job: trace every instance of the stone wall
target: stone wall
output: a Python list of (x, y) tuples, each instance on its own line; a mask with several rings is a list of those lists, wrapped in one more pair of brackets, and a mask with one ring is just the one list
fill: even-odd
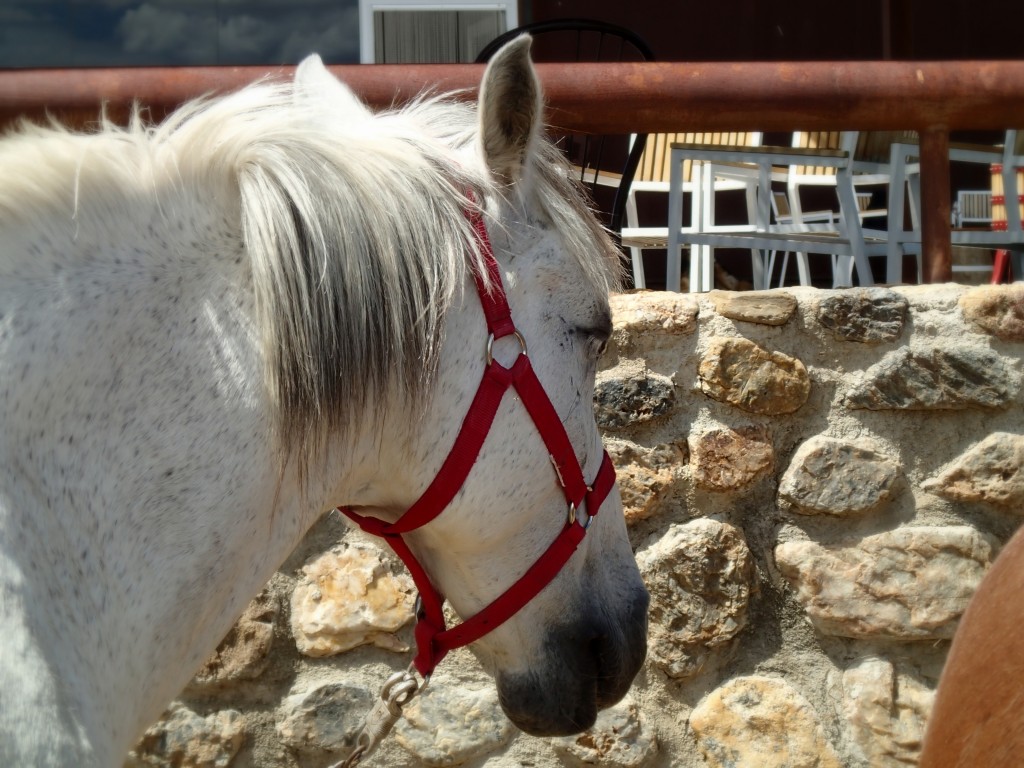
[[(616, 462), (637, 557), (652, 594), (649, 658), (630, 696), (579, 738), (541, 740), (519, 733), (502, 717), (492, 685), (465, 650), (451, 656), (370, 765), (387, 766), (715, 766), (913, 766), (948, 642), (970, 595), (1024, 511), (1024, 396), (1020, 393), (1024, 347), (1024, 285), (972, 289), (950, 286), (830, 291), (797, 288), (770, 292), (687, 295), (646, 292), (614, 297), (615, 334), (597, 381), (596, 410)], [(407, 665), (413, 588), (399, 566), (376, 546), (328, 515), (279, 572), (172, 709), (142, 740), (129, 765), (322, 767), (338, 759), (386, 676)]]

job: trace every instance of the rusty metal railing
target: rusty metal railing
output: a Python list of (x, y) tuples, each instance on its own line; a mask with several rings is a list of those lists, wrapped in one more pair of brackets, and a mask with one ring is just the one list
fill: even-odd
[[(922, 226), (924, 277), (928, 283), (951, 279), (950, 208), (948, 153), (950, 130), (985, 130), (1024, 126), (1024, 61), (964, 61), (960, 62), (859, 62), (539, 64), (538, 68), (547, 96), (550, 124), (561, 128), (599, 133), (717, 130), (916, 130), (921, 138)], [(36, 118), (48, 113), (78, 125), (96, 118), (102, 102), (113, 119), (123, 118), (134, 99), (148, 105), (156, 118), (186, 100), (205, 93), (229, 90), (267, 75), (290, 76), (290, 69), (208, 67), (155, 69), (19, 70), (0, 72), (0, 125), (21, 115)], [(426, 89), (441, 91), (462, 89), (466, 98), (473, 97), (482, 72), (480, 65), (351, 65), (330, 68), (372, 106), (382, 107), (411, 98)]]

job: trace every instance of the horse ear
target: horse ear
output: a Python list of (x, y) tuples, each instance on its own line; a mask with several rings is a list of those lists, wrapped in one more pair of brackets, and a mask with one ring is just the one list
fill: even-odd
[(532, 37), (523, 35), (505, 45), (492, 57), (483, 77), (479, 100), (482, 146), (485, 162), (495, 176), (510, 184), (521, 177), (533, 140), (539, 129), (543, 108), (540, 83), (529, 55)]
[(339, 80), (328, 71), (317, 53), (306, 57), (298, 66), (295, 73), (295, 101), (315, 101), (325, 108), (340, 114), (357, 114), (361, 116), (369, 116), (370, 112), (349, 87)]

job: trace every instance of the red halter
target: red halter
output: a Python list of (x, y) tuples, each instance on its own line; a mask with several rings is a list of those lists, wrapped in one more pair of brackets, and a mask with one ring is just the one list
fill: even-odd
[[(475, 232), (491, 287), (490, 292), (476, 268), (473, 275), (489, 333), (483, 378), (453, 446), (437, 476), (421, 496), (394, 524), (358, 514), (347, 508), (337, 508), (367, 532), (384, 538), (406, 565), (420, 593), (420, 609), (415, 630), (417, 653), (412, 664), (426, 678), (449, 651), (472, 643), (510, 618), (529, 602), (559, 573), (579, 544), (615, 482), (615, 471), (606, 451), (592, 486), (587, 484), (563, 424), (530, 364), (525, 342), (512, 321), (499, 270), (481, 214), (475, 210), (468, 214)], [(442, 608), (444, 597), (432, 584), (424, 569), (401, 536), (432, 521), (447, 507), (468, 477), (493, 422), (504, 393), (510, 386), (516, 389), (549, 452), (556, 481), (561, 486), (568, 503), (568, 518), (561, 532), (537, 561), (507, 590), (470, 619), (447, 629)], [(522, 349), (515, 362), (507, 368), (494, 360), (491, 353), (494, 340), (512, 335), (519, 341)], [(583, 524), (576, 514), (585, 502), (588, 516)]]

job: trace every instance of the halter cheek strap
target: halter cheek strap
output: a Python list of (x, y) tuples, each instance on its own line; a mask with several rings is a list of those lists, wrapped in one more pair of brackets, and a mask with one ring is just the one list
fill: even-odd
[[(524, 340), (514, 325), (496, 260), (479, 210), (467, 214), (475, 231), (488, 279), (484, 280), (476, 269), (472, 272), (487, 324), (486, 365), (482, 380), (452, 448), (434, 480), (415, 503), (394, 523), (361, 515), (346, 507), (337, 508), (365, 531), (384, 538), (408, 568), (420, 595), (415, 636), (418, 650), (412, 664), (426, 678), (449, 651), (474, 642), (510, 618), (535, 597), (561, 570), (578, 546), (615, 482), (614, 468), (606, 451), (593, 483), (587, 484), (564, 426), (531, 365)], [(530, 568), (500, 596), (463, 623), (447, 629), (443, 613), (444, 600), (402, 536), (432, 521), (447, 507), (467, 479), (488, 434), (504, 394), (510, 387), (515, 389), (537, 429), (550, 455), (555, 480), (562, 489), (568, 505), (567, 521), (550, 546)], [(508, 368), (494, 360), (491, 352), (494, 341), (511, 335), (517, 339), (522, 351)], [(579, 517), (585, 503), (587, 514), (585, 522)]]

